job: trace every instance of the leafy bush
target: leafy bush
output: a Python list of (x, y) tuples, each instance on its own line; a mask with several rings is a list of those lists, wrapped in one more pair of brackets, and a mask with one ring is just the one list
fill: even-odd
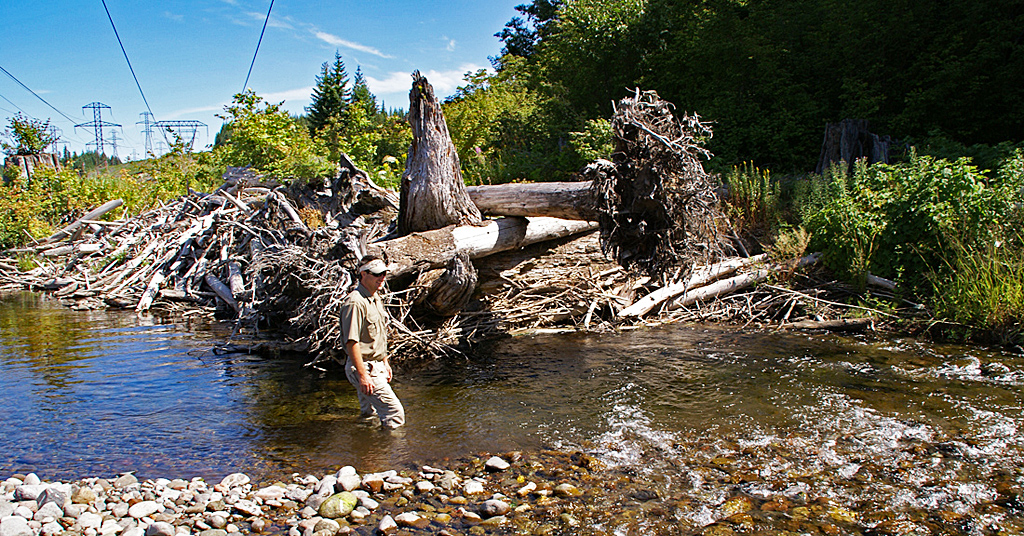
[(24, 155), (39, 154), (43, 152), (59, 138), (50, 131), (50, 120), (44, 121), (31, 118), (19, 113), (9, 119), (9, 127), (5, 132), (5, 136), (11, 140), (14, 144), (0, 143), (4, 151), (9, 154)]
[(269, 176), (281, 179), (290, 179), (294, 178), (311, 179), (327, 177), (335, 172), (337, 166), (326, 158), (327, 150), (321, 143), (310, 138), (307, 129), (303, 127), (277, 104), (266, 103), (250, 89), (234, 96), (233, 103), (225, 107), (226, 115), (220, 116), (231, 124), (231, 136), (226, 143), (217, 148), (218, 157), (227, 165), (236, 166), (250, 165), (257, 170)]
[(861, 282), (869, 270), (875, 274), (900, 281), (910, 290), (921, 291), (928, 287), (925, 275), (938, 267), (949, 245), (947, 237), (956, 236), (968, 243), (992, 240), (992, 230), (999, 228), (1002, 216), (1010, 211), (1012, 203), (1006, 188), (989, 185), (986, 177), (966, 158), (950, 161), (912, 154), (909, 163), (894, 166), (857, 164), (852, 174), (832, 170), (820, 179), (827, 203), (810, 209), (805, 224), (812, 235), (811, 247), (824, 251), (826, 264), (832, 269)]

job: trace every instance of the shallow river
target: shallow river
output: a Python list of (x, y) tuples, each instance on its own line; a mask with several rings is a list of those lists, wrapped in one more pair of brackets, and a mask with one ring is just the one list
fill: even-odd
[(1019, 492), (1024, 475), (1024, 357), (966, 347), (806, 333), (756, 333), (713, 327), (673, 326), (614, 334), (521, 337), (479, 348), (468, 360), (399, 369), (394, 387), (405, 404), (409, 423), (402, 434), (386, 434), (358, 421), (355, 392), (338, 369), (323, 372), (302, 368), (303, 362), (213, 351), (230, 332), (219, 326), (157, 323), (122, 313), (69, 311), (28, 294), (0, 300), (0, 478), (32, 471), (49, 480), (112, 475), (133, 469), (140, 477), (218, 477), (241, 470), (260, 480), (286, 476), (294, 472), (322, 474), (350, 464), (362, 471), (407, 467), (486, 452), (533, 451), (545, 448), (583, 450), (661, 497), (684, 497), (689, 506), (676, 515), (686, 526), (701, 527), (720, 517), (737, 485), (753, 498), (783, 493), (794, 501), (823, 497), (842, 508), (832, 517), (881, 515), (910, 533), (926, 533), (920, 512), (944, 513), (967, 534), (1014, 533), (1024, 520)]

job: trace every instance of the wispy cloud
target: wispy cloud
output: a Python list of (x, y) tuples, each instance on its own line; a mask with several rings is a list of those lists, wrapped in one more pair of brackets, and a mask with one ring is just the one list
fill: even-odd
[(451, 52), (455, 50), (456, 46), (456, 41), (453, 39), (449, 39), (446, 48), (447, 51)]
[[(468, 72), (474, 72), (486, 67), (474, 64), (463, 64), (457, 69), (442, 71), (430, 70), (422, 73), (434, 88), (435, 94), (439, 98), (443, 98), (453, 93), (459, 86), (464, 84), (464, 75)], [(397, 94), (408, 91), (411, 87), (411, 72), (392, 72), (386, 78), (378, 79), (367, 75), (367, 83), (373, 93), (378, 95)]]
[(261, 95), (266, 102), (275, 103), (283, 101), (310, 101), (313, 88), (312, 86), (308, 86), (304, 87)]
[(184, 19), (184, 15), (176, 13), (173, 13), (169, 11), (164, 11), (162, 15), (166, 18), (176, 22), (182, 22)]
[(247, 15), (254, 20), (262, 24), (266, 19), (268, 27), (287, 29), (295, 29), (288, 17), (282, 19), (272, 16), (267, 21), (267, 14), (258, 12), (248, 12)]
[(311, 30), (315, 37), (333, 46), (339, 46), (367, 53), (383, 58), (394, 58), (392, 56), (385, 54), (375, 48), (346, 40), (329, 33), (317, 30)]

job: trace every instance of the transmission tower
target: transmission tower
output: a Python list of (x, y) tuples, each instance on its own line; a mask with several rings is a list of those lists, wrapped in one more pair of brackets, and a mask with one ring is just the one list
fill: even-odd
[(189, 145), (190, 149), (194, 149), (194, 144), (197, 132), (199, 127), (207, 128), (207, 138), (208, 136), (208, 129), (206, 124), (196, 120), (177, 120), (173, 121), (159, 121), (152, 124), (161, 131), (167, 144), (170, 145), (174, 143), (167, 138), (168, 133), (174, 134), (176, 138), (183, 141), (187, 140)]
[(153, 120), (153, 114), (148, 111), (140, 113), (144, 120), (135, 123), (144, 125), (142, 131), (145, 136), (145, 152), (147, 156), (153, 155), (153, 146), (152, 141), (153, 127), (155, 123)]
[(111, 132), (112, 157), (113, 159), (118, 159), (117, 146), (118, 137), (117, 136), (117, 130)]
[[(83, 127), (81, 128), (91, 127), (94, 131), (94, 141), (86, 144), (87, 147), (91, 145), (95, 146), (95, 151), (98, 155), (102, 154), (105, 146), (103, 129), (106, 127), (121, 127), (121, 125), (108, 122), (102, 120), (102, 109), (110, 109), (110, 106), (97, 102), (93, 102), (82, 107), (83, 110), (88, 108), (93, 110), (94, 119), (91, 122), (75, 125), (76, 128)], [(116, 144), (114, 149), (116, 152)]]

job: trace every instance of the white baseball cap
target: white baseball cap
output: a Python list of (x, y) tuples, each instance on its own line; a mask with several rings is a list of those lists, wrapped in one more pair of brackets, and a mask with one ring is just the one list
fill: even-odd
[(392, 271), (394, 268), (394, 264), (385, 264), (381, 259), (374, 259), (363, 264), (359, 268), (359, 272), (367, 271), (376, 276), (378, 276), (386, 272)]

